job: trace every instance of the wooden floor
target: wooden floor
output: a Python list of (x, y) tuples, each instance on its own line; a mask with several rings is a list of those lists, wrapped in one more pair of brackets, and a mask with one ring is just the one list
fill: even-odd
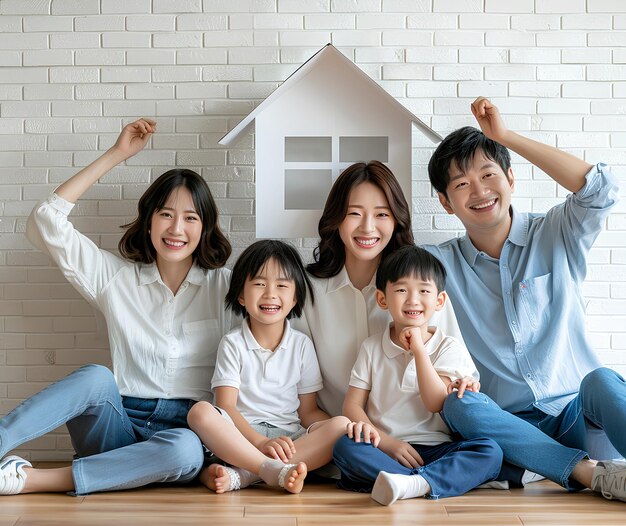
[(309, 484), (300, 495), (290, 495), (260, 485), (237, 492), (217, 495), (198, 485), (182, 487), (168, 486), (76, 497), (48, 494), (0, 497), (0, 526), (27, 525), (131, 525), (135, 526), (159, 524), (181, 526), (194, 524), (228, 526), (321, 526), (452, 525), (456, 526), (519, 525), (626, 525), (626, 503), (606, 500), (588, 491), (571, 495), (552, 482), (541, 481), (521, 490), (504, 491), (492, 490), (475, 490), (464, 496), (439, 500), (414, 499), (398, 502), (390, 507), (379, 506), (366, 495), (341, 491), (332, 484)]

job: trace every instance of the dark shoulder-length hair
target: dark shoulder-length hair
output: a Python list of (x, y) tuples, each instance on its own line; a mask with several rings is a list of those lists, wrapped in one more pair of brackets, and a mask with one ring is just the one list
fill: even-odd
[(293, 281), (295, 285), (295, 295), (296, 303), (288, 314), (287, 319), (294, 317), (299, 318), (302, 314), (303, 308), (308, 296), (314, 304), (314, 294), (302, 260), (296, 249), (288, 243), (278, 240), (260, 240), (252, 244), (245, 249), (237, 260), (233, 268), (229, 289), (225, 298), (225, 307), (242, 316), (247, 316), (247, 310), (239, 303), (239, 299), (243, 294), (246, 281), (255, 278), (268, 262), (272, 258), (282, 270), (286, 278)]
[(194, 262), (204, 270), (223, 267), (231, 253), (231, 245), (220, 229), (218, 221), (218, 211), (216, 205), (206, 181), (197, 173), (188, 169), (173, 169), (164, 173), (154, 181), (140, 198), (138, 202), (138, 215), (131, 223), (121, 226), (126, 229), (118, 245), (120, 253), (126, 258), (132, 261), (149, 264), (156, 261), (156, 251), (151, 241), (149, 232), (153, 214), (163, 208), (172, 191), (180, 187), (186, 187), (191, 194), (195, 208), (202, 222), (202, 229), (200, 241), (193, 255)]
[(307, 266), (307, 270), (314, 276), (321, 278), (328, 278), (337, 275), (343, 267), (345, 262), (345, 248), (338, 231), (340, 225), (346, 216), (351, 190), (362, 183), (370, 183), (376, 186), (384, 193), (396, 223), (392, 237), (383, 251), (381, 260), (401, 246), (415, 244), (411, 227), (411, 211), (407, 203), (399, 183), (389, 168), (381, 162), (375, 160), (368, 163), (355, 163), (342, 172), (333, 185), (328, 196), (318, 227), (320, 239), (318, 246), (314, 251), (314, 262)]

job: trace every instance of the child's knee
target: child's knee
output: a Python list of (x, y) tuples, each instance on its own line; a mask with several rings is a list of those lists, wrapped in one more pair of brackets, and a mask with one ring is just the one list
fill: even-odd
[(215, 408), (208, 402), (204, 401), (196, 402), (189, 411), (187, 417), (187, 421), (190, 428), (193, 429), (206, 424), (217, 414), (219, 414)]
[(479, 447), (481, 452), (486, 458), (486, 462), (491, 466), (491, 470), (497, 473), (499, 472), (504, 458), (503, 450), (501, 448), (495, 441), (489, 438), (479, 439)]
[(350, 421), (347, 417), (343, 416), (338, 416), (330, 419), (329, 423), (332, 425), (333, 430), (339, 433), (347, 433), (347, 427)]

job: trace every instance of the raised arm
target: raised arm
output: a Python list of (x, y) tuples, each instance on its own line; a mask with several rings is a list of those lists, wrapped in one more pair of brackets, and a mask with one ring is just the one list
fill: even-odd
[(149, 119), (140, 119), (125, 126), (119, 136), (115, 144), (101, 156), (57, 188), (55, 192), (61, 197), (72, 203), (76, 202), (93, 184), (114, 167), (142, 150), (149, 139), (156, 129), (156, 122)]
[(592, 167), (589, 163), (561, 150), (525, 137), (507, 129), (497, 107), (484, 97), (479, 97), (471, 105), (472, 112), (484, 134), (489, 138), (499, 143), (520, 155), (542, 170), (562, 186), (572, 192), (577, 192), (585, 185), (585, 176)]

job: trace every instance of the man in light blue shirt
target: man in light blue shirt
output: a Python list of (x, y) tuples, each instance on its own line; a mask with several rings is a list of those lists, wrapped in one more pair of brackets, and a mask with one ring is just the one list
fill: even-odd
[[(589, 428), (603, 434), (615, 456), (626, 456), (626, 381), (615, 372), (602, 367), (585, 334), (585, 305), (579, 289), (586, 275), (586, 257), (619, 195), (616, 181), (604, 165), (593, 166), (569, 154), (508, 131), (496, 107), (482, 96), (472, 104), (472, 111), (483, 132), (469, 126), (453, 132), (439, 145), (429, 164), (429, 177), (446, 212), (456, 215), (466, 227), (467, 235), (436, 246), (425, 246), (443, 262), (448, 272), (448, 293), (452, 301), (464, 339), (481, 373), (482, 393), (465, 393), (462, 398), (452, 395), (447, 400), (442, 414), (452, 429), (467, 439), (484, 436), (497, 440), (508, 462), (543, 475), (570, 490), (589, 487), (609, 498), (626, 499), (626, 463), (615, 461), (596, 462), (589, 459)], [(521, 213), (511, 206), (514, 179), (507, 147), (528, 160), (573, 194), (546, 214)]]

